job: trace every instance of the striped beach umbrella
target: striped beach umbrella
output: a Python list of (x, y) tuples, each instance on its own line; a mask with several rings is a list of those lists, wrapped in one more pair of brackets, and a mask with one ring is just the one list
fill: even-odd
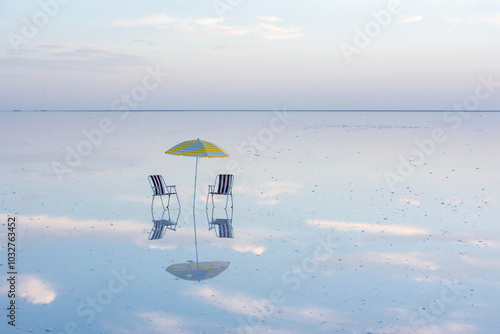
[(164, 153), (175, 155), (187, 156), (196, 157), (206, 157), (210, 158), (219, 157), (230, 157), (226, 152), (216, 145), (212, 143), (198, 139), (194, 140), (185, 141), (181, 143), (176, 145)]
[(212, 262), (188, 263), (174, 264), (170, 266), (165, 270), (179, 278), (187, 280), (198, 281), (209, 279), (215, 277), (228, 268), (230, 262), (225, 262), (216, 261)]
[(196, 157), (195, 178), (194, 186), (193, 209), (194, 237), (195, 237), (196, 261), (198, 265), (197, 237), (196, 234), (195, 211), (196, 188), (197, 174), (198, 158), (203, 157), (212, 158), (229, 157), (229, 154), (215, 144), (198, 139), (185, 141), (176, 145), (164, 153), (168, 154), (182, 156)]

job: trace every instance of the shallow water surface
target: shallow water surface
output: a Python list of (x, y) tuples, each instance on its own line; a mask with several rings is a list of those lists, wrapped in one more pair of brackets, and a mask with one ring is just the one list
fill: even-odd
[[(491, 333), (497, 331), (500, 287), (500, 235), (498, 227), (500, 178), (499, 173), (500, 113), (478, 113), (464, 114), (441, 112), (273, 112), (86, 112), (0, 113), (2, 144), (0, 151), (2, 220), (2, 295), (7, 296), (7, 216), (16, 218), (17, 312), (16, 327), (9, 326), (3, 314), (2, 332), (111, 333)], [(231, 155), (227, 158), (199, 158), (195, 212), (199, 262), (230, 262), (227, 268), (208, 280), (184, 280), (166, 271), (169, 266), (196, 260), (193, 222), (194, 158), (168, 155), (164, 152), (179, 142), (199, 138), (216, 144)], [(167, 230), (160, 240), (147, 240), (153, 226), (150, 208), (152, 195), (147, 177), (152, 174), (162, 174), (167, 184), (176, 185), (181, 205), (180, 210), (173, 201), (169, 213), (180, 214), (175, 230)], [(214, 212), (206, 211), (207, 189), (218, 173), (234, 174), (234, 208), (224, 211), (225, 197), (216, 198)], [(226, 219), (231, 214), (234, 238), (218, 238), (208, 224), (211, 219)]]

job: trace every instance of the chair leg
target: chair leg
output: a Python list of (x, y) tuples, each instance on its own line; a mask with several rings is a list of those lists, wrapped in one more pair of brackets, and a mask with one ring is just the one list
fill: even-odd
[(161, 194), (160, 197), (161, 202), (163, 210), (163, 211), (167, 211), (166, 210)]
[(177, 191), (175, 194), (176, 196), (179, 208), (180, 211), (181, 208), (180, 202), (179, 198), (177, 194)]
[(151, 208), (152, 219), (154, 222), (154, 201), (155, 197), (154, 195), (152, 199)]

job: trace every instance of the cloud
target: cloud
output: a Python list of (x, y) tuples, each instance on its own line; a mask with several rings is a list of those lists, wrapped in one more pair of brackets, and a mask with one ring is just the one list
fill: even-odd
[(294, 28), (282, 28), (270, 23), (260, 23), (256, 33), (262, 37), (266, 39), (276, 40), (279, 39), (287, 39), (298, 38), (306, 35), (299, 30), (300, 29)]
[[(109, 241), (116, 242), (124, 242), (128, 243), (132, 242), (142, 247), (153, 248), (158, 248), (158, 244), (148, 240), (148, 236), (153, 224), (129, 220), (111, 220), (89, 219), (84, 220), (67, 217), (59, 217), (42, 215), (35, 217), (19, 216), (19, 219), (23, 221), (24, 226), (26, 226), (25, 239), (41, 239), (64, 238), (98, 238)], [(182, 232), (176, 231), (176, 240), (169, 244), (169, 249), (175, 248), (182, 244), (191, 244), (191, 234), (187, 230)]]
[(30, 275), (21, 275), (18, 277), (19, 283), (19, 295), (27, 300), (30, 304), (48, 304), (52, 302), (56, 297), (56, 292), (49, 283), (43, 281), (36, 276)]
[(399, 15), (398, 18), (398, 22), (405, 23), (409, 23), (421, 21), (424, 18), (421, 16), (415, 16)]
[(91, 47), (81, 47), (75, 48), (71, 46), (57, 45), (44, 45), (38, 47), (36, 51), (43, 54), (37, 58), (33, 57), (29, 58), (20, 57), (10, 58), (4, 58), (0, 64), (0, 68), (4, 67), (9, 68), (29, 68), (42, 69), (45, 71), (61, 71), (73, 70), (89, 72), (98, 72), (98, 73), (122, 71), (124, 66), (139, 67), (147, 64), (145, 57), (129, 54), (109, 51), (101, 48)]
[(226, 18), (212, 18), (214, 17), (196, 19), (188, 18), (177, 18), (168, 16), (164, 14), (155, 14), (146, 17), (117, 21), (113, 22), (113, 26), (121, 28), (129, 28), (141, 26), (152, 26), (161, 31), (172, 34), (221, 35), (237, 36), (246, 35), (254, 35), (266, 39), (271, 39), (273, 40), (298, 38), (304, 36), (300, 29), (295, 27), (281, 27), (271, 23), (282, 21), (278, 17), (272, 16), (258, 16), (256, 20), (263, 21), (260, 24), (247, 26), (234, 26), (223, 24)]
[(275, 16), (258, 16), (257, 19), (261, 21), (273, 22), (277, 22), (282, 21), (281, 19)]
[(204, 19), (199, 19), (195, 21), (197, 25), (212, 26), (224, 21), (224, 19), (222, 18), (202, 18)]
[(450, 333), (459, 334), (468, 334), (477, 333), (478, 329), (474, 326), (469, 324), (449, 322), (442, 325), (429, 325), (418, 328), (407, 326), (392, 326), (385, 328), (384, 327), (375, 329), (372, 331), (381, 331), (385, 333), (398, 334), (446, 334)]
[(300, 190), (304, 187), (301, 183), (287, 182), (278, 181), (274, 182), (268, 182), (259, 187), (261, 190), (259, 197), (264, 198), (274, 197), (278, 195), (285, 194), (294, 194)]
[[(98, 238), (114, 242), (134, 243), (139, 246), (151, 249), (170, 250), (180, 247), (194, 247), (192, 236), (193, 231), (188, 229), (173, 231), (167, 231), (166, 234), (175, 234), (175, 238), (170, 238), (168, 244), (162, 239), (154, 242), (147, 239), (153, 224), (129, 220), (102, 220), (94, 219), (80, 220), (75, 218), (47, 216), (35, 217), (18, 216), (26, 228), (26, 235), (22, 238), (31, 239), (70, 238), (74, 237), (83, 238)], [(269, 236), (262, 229), (250, 227), (237, 227), (235, 233), (239, 236), (234, 239), (229, 239), (224, 243), (214, 243), (213, 247), (229, 247), (237, 252), (244, 253), (250, 252), (257, 255), (263, 254), (266, 250), (265, 246), (256, 242), (256, 240), (262, 240)], [(197, 233), (199, 240), (204, 239), (208, 241), (214, 238), (214, 232), (198, 228)], [(281, 235), (276, 232), (276, 236)]]
[(483, 272), (486, 270), (500, 268), (500, 259), (496, 259), (489, 258), (489, 259), (481, 257), (474, 257), (466, 255), (465, 255), (460, 258), (469, 266), (482, 267), (481, 270)]
[(370, 233), (383, 233), (402, 236), (427, 235), (429, 234), (426, 230), (400, 225), (387, 225), (368, 223), (340, 222), (336, 221), (320, 220), (310, 219), (307, 224), (321, 228), (330, 228), (345, 231), (367, 232)]
[(258, 184), (254, 187), (250, 187), (236, 186), (232, 189), (235, 193), (246, 194), (258, 196), (261, 200), (256, 203), (262, 205), (273, 205), (279, 203), (280, 201), (277, 197), (284, 194), (295, 194), (305, 187), (302, 183), (289, 182), (277, 181), (265, 182), (267, 183)]
[(241, 244), (243, 245), (235, 245), (232, 247), (235, 251), (244, 253), (247, 252), (251, 252), (257, 255), (260, 255), (264, 253), (266, 249), (266, 248), (262, 246), (256, 246), (248, 245)]
[(479, 23), (496, 26), (500, 26), (500, 16), (498, 15), (492, 15), (473, 18), (466, 19), (461, 17), (446, 15), (444, 15), (444, 18), (445, 22), (454, 25), (468, 24), (475, 23)]
[(403, 253), (377, 252), (368, 252), (366, 255), (366, 260), (373, 262), (390, 264), (391, 265), (403, 265), (411, 267), (418, 267), (427, 270), (435, 270), (439, 268), (439, 266), (433, 262), (422, 258), (424, 257), (419, 252)]
[(171, 314), (166, 315), (158, 312), (141, 312), (134, 315), (147, 321), (149, 327), (142, 329), (146, 332), (150, 332), (148, 331), (153, 329), (154, 333), (164, 333), (167, 328), (169, 333), (186, 333), (185, 328), (185, 324), (188, 323), (187, 319)]
[(117, 21), (113, 22), (113, 26), (125, 28), (138, 26), (157, 25), (174, 23), (179, 21), (179, 19), (170, 17), (164, 14), (153, 14), (153, 15), (145, 17), (133, 19)]
[[(183, 291), (185, 295), (193, 297), (201, 301), (226, 311), (244, 316), (255, 317), (267, 319), (281, 319), (289, 321), (296, 321), (313, 323), (320, 321), (328, 321), (334, 323), (337, 321), (342, 321), (345, 315), (331, 309), (314, 306), (305, 305), (298, 307), (284, 305), (270, 298), (259, 298), (239, 292), (228, 292), (212, 288), (208, 286), (202, 286)], [(286, 296), (281, 297), (286, 299)]]

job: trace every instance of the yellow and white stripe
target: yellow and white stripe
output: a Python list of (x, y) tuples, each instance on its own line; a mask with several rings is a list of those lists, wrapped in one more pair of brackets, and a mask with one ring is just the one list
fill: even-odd
[(229, 157), (229, 154), (216, 145), (212, 143), (197, 139), (193, 140), (185, 141), (181, 143), (176, 145), (164, 153), (168, 154), (185, 156), (202, 157), (209, 157), (207, 158), (216, 157)]

